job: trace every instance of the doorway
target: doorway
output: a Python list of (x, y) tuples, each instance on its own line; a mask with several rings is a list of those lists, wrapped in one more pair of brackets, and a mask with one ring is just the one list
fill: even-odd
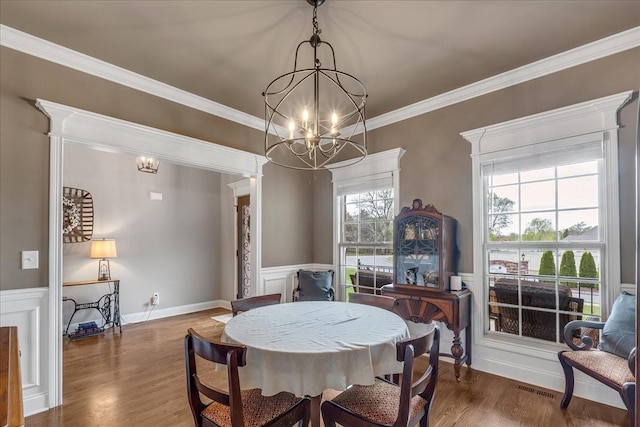
[[(136, 155), (144, 152), (161, 160), (227, 174), (250, 177), (250, 193), (253, 203), (250, 208), (255, 228), (252, 232), (250, 259), (253, 266), (260, 266), (261, 235), (260, 222), (262, 167), (267, 161), (261, 156), (149, 127), (38, 99), (36, 104), (50, 119), (50, 171), (49, 236), (49, 281), (48, 346), (42, 353), (42, 359), (48, 372), (48, 408), (62, 405), (62, 280), (63, 265), (62, 258), (62, 209), (63, 153), (65, 144), (77, 144), (112, 152)], [(258, 283), (259, 267), (251, 270), (252, 283)]]

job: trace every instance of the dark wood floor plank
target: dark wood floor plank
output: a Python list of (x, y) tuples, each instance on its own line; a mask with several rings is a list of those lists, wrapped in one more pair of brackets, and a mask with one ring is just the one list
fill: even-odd
[[(215, 338), (221, 334), (223, 326), (210, 318), (228, 311), (217, 309), (124, 326), (122, 335), (109, 331), (102, 335), (72, 341), (64, 339), (64, 405), (25, 419), (27, 427), (143, 426), (164, 427), (185, 427), (193, 425), (186, 395), (186, 384), (184, 367), (183, 340), (188, 327), (192, 327), (203, 335)], [(461, 382), (454, 381), (453, 364), (442, 362), (430, 423), (430, 427), (471, 426), (541, 426), (583, 426), (604, 427), (629, 425), (626, 411), (574, 397), (567, 411), (559, 410), (561, 393), (511, 381), (505, 378), (465, 368), (461, 372)], [(211, 370), (207, 376), (222, 387), (226, 381), (223, 372)]]

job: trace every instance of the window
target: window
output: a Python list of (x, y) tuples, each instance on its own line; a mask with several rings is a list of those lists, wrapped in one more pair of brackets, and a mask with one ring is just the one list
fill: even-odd
[(603, 215), (600, 190), (603, 179), (601, 141), (591, 143), (592, 151), (585, 147), (573, 151), (572, 156), (563, 156), (556, 152), (546, 160), (530, 161), (527, 165), (512, 161), (492, 162), (483, 165), (484, 194), (486, 214), (484, 248), (486, 292), (489, 296), (490, 331), (562, 343), (562, 330), (568, 321), (591, 316), (600, 318), (600, 291), (601, 253), (606, 249), (599, 220)]
[(385, 284), (391, 283), (391, 276), (393, 269), (393, 246), (392, 242), (393, 234), (394, 202), (392, 187), (378, 190), (340, 196), (341, 216), (341, 229), (338, 247), (340, 275), (344, 279), (339, 283), (343, 286), (342, 293), (348, 301), (348, 294), (352, 292), (379, 293), (379, 287)]
[(397, 208), (399, 161), (404, 152), (402, 147), (366, 156), (364, 160), (347, 168), (343, 168), (336, 165), (328, 167), (332, 174), (334, 183), (335, 217), (334, 263), (336, 272), (337, 298), (347, 302), (349, 294), (355, 291), (374, 293), (381, 286), (392, 282), (393, 219), (397, 213)]
[(540, 340), (550, 343), (562, 342), (563, 327), (569, 320), (606, 317), (610, 300), (619, 292), (619, 249), (616, 110), (628, 101), (631, 91), (467, 132), (462, 134), (472, 145), (474, 202), (474, 296), (483, 301), (474, 320), (483, 327), (476, 330), (480, 339), (514, 339), (531, 342), (532, 346), (539, 347)]

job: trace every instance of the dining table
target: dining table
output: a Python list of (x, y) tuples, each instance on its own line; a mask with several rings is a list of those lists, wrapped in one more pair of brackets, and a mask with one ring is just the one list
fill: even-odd
[(373, 385), (376, 377), (401, 372), (402, 364), (396, 360), (396, 343), (410, 337), (407, 325), (402, 318), (391, 312), (377, 307), (361, 304), (330, 301), (300, 301), (261, 307), (244, 312), (232, 318), (225, 326), (222, 336), (222, 341), (246, 345), (246, 366), (239, 368), (240, 385), (243, 389), (260, 388), (264, 396), (271, 396), (283, 391), (290, 392), (298, 396), (310, 396), (312, 405), (311, 422), (312, 427), (320, 427), (320, 406), (323, 390), (344, 390), (351, 385)]

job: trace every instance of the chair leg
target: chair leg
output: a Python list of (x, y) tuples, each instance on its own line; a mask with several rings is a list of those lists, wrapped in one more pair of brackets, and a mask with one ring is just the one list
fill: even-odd
[(322, 420), (325, 427), (336, 427), (336, 423), (334, 421), (330, 420), (324, 420), (324, 419)]
[(628, 411), (630, 419), (630, 426), (633, 427), (635, 426), (635, 415), (636, 417), (635, 408), (635, 403), (634, 399), (635, 389), (635, 383), (630, 382), (623, 384), (620, 394), (625, 405)]
[(562, 352), (560, 352), (558, 356), (565, 376), (565, 392), (562, 400), (560, 405), (561, 409), (566, 409), (571, 401), (574, 389), (574, 377), (573, 368), (566, 362), (562, 356)]

